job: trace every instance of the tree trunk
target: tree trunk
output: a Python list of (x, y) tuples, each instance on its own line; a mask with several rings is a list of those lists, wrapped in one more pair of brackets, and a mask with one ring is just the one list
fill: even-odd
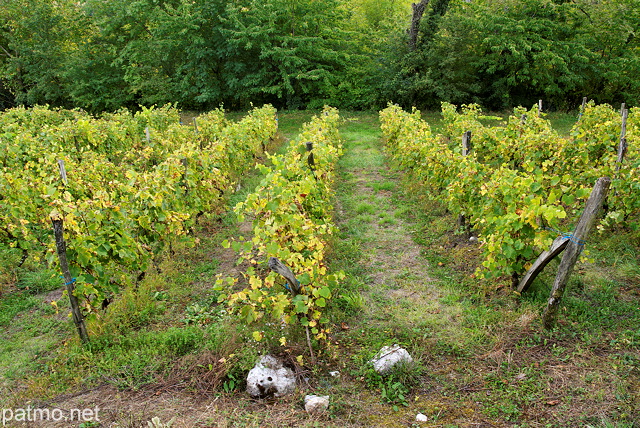
[(420, 22), (427, 6), (430, 0), (421, 0), (420, 3), (413, 3), (412, 5), (413, 13), (410, 27), (408, 31), (409, 37), (409, 48), (413, 51), (416, 47), (419, 30)]

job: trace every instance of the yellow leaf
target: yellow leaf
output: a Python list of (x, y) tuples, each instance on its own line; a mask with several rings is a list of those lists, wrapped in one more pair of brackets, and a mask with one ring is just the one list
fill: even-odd
[(252, 289), (258, 289), (262, 286), (262, 282), (259, 277), (252, 276), (250, 277), (249, 278), (249, 283)]
[(258, 342), (262, 340), (263, 336), (261, 332), (257, 331), (254, 331), (252, 335), (254, 339), (254, 340), (258, 341)]

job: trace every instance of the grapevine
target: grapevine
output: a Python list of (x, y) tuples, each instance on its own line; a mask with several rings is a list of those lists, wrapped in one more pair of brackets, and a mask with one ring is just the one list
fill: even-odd
[[(108, 294), (116, 293), (121, 286), (131, 282), (131, 275), (138, 276), (145, 273), (151, 260), (175, 239), (185, 239), (199, 215), (221, 209), (240, 174), (255, 163), (255, 158), (276, 132), (275, 108), (266, 106), (254, 110), (240, 122), (232, 124), (225, 120), (221, 111), (211, 112), (200, 119), (200, 131), (178, 124), (179, 116), (175, 108), (145, 109), (134, 115), (122, 112), (98, 119), (76, 111), (50, 110), (43, 108), (10, 110), (0, 115), (0, 121), (14, 121), (20, 125), (2, 134), (2, 144), (6, 149), (0, 176), (0, 220), (4, 226), (0, 233), (0, 243), (19, 248), (36, 259), (56, 263), (51, 234), (50, 215), (64, 217), (68, 254), (73, 275), (77, 278), (76, 294), (88, 302), (88, 311)], [(66, 183), (59, 178), (58, 159), (64, 162), (68, 178)]]
[[(443, 102), (443, 110), (445, 135), (434, 135), (427, 123), (420, 119), (419, 111), (407, 112), (392, 104), (380, 113), (382, 128), (390, 152), (400, 167), (408, 169), (433, 197), (444, 201), (451, 213), (468, 217), (484, 243), (483, 248), (484, 261), (477, 273), (487, 277), (511, 276), (514, 281), (529, 267), (532, 259), (550, 244), (559, 229), (571, 229), (571, 219), (576, 219), (596, 179), (602, 176), (614, 177), (607, 222), (612, 223), (626, 218), (632, 227), (639, 227), (640, 199), (637, 111), (631, 110), (627, 134), (629, 149), (626, 160), (619, 165), (615, 163), (620, 130), (620, 115), (609, 106), (588, 104), (568, 139), (560, 136), (535, 106), (531, 109), (516, 108), (505, 125), (485, 126), (482, 122), (496, 119), (483, 114), (478, 106), (464, 106), (459, 114), (454, 106)], [(467, 129), (472, 131), (473, 151), (467, 156), (461, 156), (458, 139)]]
[[(332, 208), (331, 203), (335, 164), (342, 151), (340, 140), (337, 129), (339, 118), (337, 110), (326, 107), (322, 114), (305, 125), (301, 134), (284, 155), (269, 157), (271, 166), (258, 165), (264, 177), (255, 191), (234, 208), (241, 222), (248, 216), (253, 222), (253, 239), (247, 240), (224, 241), (223, 246), (231, 246), (240, 253), (240, 260), (248, 263), (249, 267), (244, 275), (246, 286), (239, 291), (232, 291), (237, 278), (218, 278), (216, 288), (222, 291), (219, 301), (225, 302), (248, 323), (268, 317), (287, 324), (299, 323), (309, 328), (317, 340), (327, 339), (328, 329), (323, 312), (339, 282), (344, 276), (343, 272), (329, 273), (325, 261), (328, 244), (326, 239), (336, 230), (331, 218)], [(264, 267), (271, 256), (277, 258), (290, 268), (300, 282), (301, 289), (299, 293), (291, 293), (282, 279), (274, 272), (266, 273)], [(307, 163), (306, 143), (312, 143), (315, 161), (313, 168)], [(262, 333), (256, 330), (253, 337), (260, 341)]]

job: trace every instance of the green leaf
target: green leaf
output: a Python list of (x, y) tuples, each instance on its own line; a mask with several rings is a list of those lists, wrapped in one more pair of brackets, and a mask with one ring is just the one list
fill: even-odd
[(327, 299), (331, 298), (331, 290), (326, 285), (318, 290), (318, 294), (322, 297), (326, 298)]
[(305, 314), (308, 313), (309, 309), (305, 301), (299, 300), (295, 302), (295, 309), (296, 313), (301, 313)]
[(308, 273), (304, 273), (300, 275), (297, 278), (301, 285), (306, 285), (310, 284), (311, 280), (310, 276)]

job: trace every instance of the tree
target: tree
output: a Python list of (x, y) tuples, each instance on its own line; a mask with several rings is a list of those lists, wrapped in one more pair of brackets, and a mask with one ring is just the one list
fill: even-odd
[(223, 30), (230, 43), (238, 52), (238, 70), (240, 77), (229, 82), (232, 89), (245, 102), (268, 102), (289, 108), (305, 107), (313, 100), (320, 104), (331, 95), (331, 88), (339, 83), (339, 78), (344, 72), (349, 62), (349, 38), (344, 29), (345, 11), (338, 0), (315, 1), (311, 0), (252, 0), (242, 5), (234, 4), (228, 6)]
[(0, 21), (4, 23), (2, 27), (3, 51), (5, 59), (1, 64), (2, 68), (3, 84), (15, 97), (15, 101), (20, 104), (48, 103), (69, 106), (70, 101), (61, 84), (61, 75), (67, 55), (74, 50), (76, 41), (83, 28), (76, 18), (77, 4), (69, 0), (40, 0), (36, 2), (29, 2), (25, 0), (7, 0), (0, 10)]
[[(630, 13), (632, 0), (615, 5), (611, 2), (571, 2), (544, 0), (459, 1), (430, 3), (433, 8), (422, 20), (415, 49), (400, 51), (391, 65), (393, 72), (393, 84), (390, 91), (401, 104), (434, 107), (442, 100), (457, 103), (478, 102), (489, 108), (498, 109), (509, 108), (515, 105), (530, 105), (543, 97), (548, 104), (561, 108), (575, 105), (584, 95), (595, 96), (593, 88), (600, 90), (606, 99), (610, 99), (617, 94), (637, 94), (637, 85), (630, 75), (637, 70), (637, 52), (633, 51), (633, 41), (626, 43), (637, 28), (637, 12)], [(622, 36), (616, 36), (617, 42), (609, 48), (610, 56), (598, 53), (607, 51), (604, 34), (612, 35), (614, 30), (604, 26), (605, 22), (611, 22), (612, 14), (625, 14)], [(592, 12), (604, 18), (599, 22), (589, 16)]]

